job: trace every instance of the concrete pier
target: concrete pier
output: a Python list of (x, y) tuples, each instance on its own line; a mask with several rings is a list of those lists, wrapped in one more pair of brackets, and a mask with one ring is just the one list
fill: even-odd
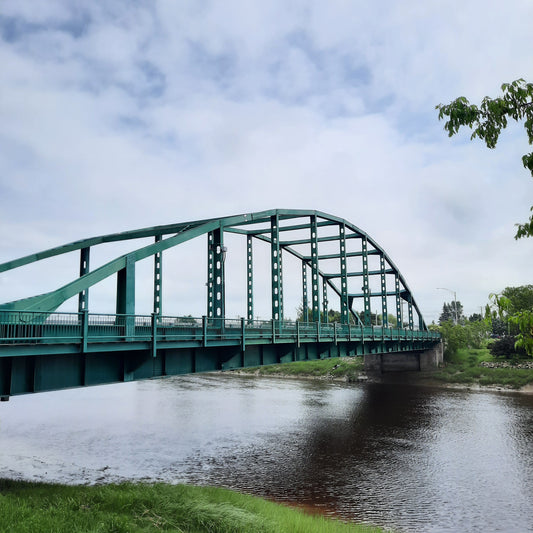
[(366, 371), (371, 372), (378, 372), (382, 373), (387, 372), (420, 371), (429, 371), (438, 368), (439, 364), (443, 362), (443, 345), (442, 342), (428, 350), (422, 351), (396, 352), (377, 354), (364, 354), (364, 366)]

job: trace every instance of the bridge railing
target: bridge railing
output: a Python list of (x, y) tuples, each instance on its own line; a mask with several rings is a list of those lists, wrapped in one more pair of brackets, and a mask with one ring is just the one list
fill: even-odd
[(156, 315), (128, 315), (76, 313), (46, 313), (27, 311), (0, 311), (0, 356), (2, 351), (2, 345), (76, 343), (85, 347), (90, 343), (121, 342), (177, 342), (184, 341), (207, 345), (211, 342), (235, 344), (254, 342), (302, 342), (391, 341), (440, 340), (440, 334), (433, 332), (373, 326), (360, 326), (335, 323), (308, 323), (289, 321), (230, 319), (162, 316)]

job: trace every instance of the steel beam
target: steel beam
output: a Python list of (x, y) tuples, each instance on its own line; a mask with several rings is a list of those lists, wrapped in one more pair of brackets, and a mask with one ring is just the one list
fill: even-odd
[(384, 327), (388, 327), (388, 319), (387, 298), (386, 275), (385, 260), (382, 254), (380, 257), (381, 277), (381, 289), (382, 311), (382, 324)]
[(365, 325), (371, 325), (371, 317), (370, 294), (368, 268), (367, 239), (365, 235), (362, 239), (362, 248), (363, 256), (362, 254), (363, 274), (363, 288), (362, 286), (364, 297), (364, 308), (363, 321)]
[(318, 323), (320, 320), (320, 310), (319, 287), (319, 273), (318, 250), (318, 235), (317, 218), (315, 214), (309, 218), (311, 218), (311, 229), (310, 233), (311, 253), (311, 277), (312, 299), (312, 321)]
[[(90, 247), (80, 249), (80, 277), (85, 276), (89, 271), (90, 265)], [(84, 311), (88, 311), (89, 305), (89, 289), (87, 288), (80, 291), (78, 298), (78, 312), (83, 313)]]
[(248, 322), (252, 324), (254, 317), (254, 310), (253, 287), (253, 247), (252, 236), (248, 234), (247, 239), (247, 314)]
[(280, 243), (279, 242), (279, 219), (278, 215), (271, 216), (271, 233), (270, 237), (271, 243), (271, 291), (272, 313), (272, 319), (275, 321), (282, 320), (282, 304), (281, 281)]
[[(160, 251), (154, 254), (154, 288), (153, 309), (153, 313), (157, 316), (161, 316), (162, 312), (162, 252)], [(155, 242), (157, 243), (161, 241), (162, 237), (161, 235), (155, 237)]]
[(345, 240), (346, 232), (345, 224), (339, 224), (339, 250), (340, 268), (341, 288), (340, 290), (341, 324), (349, 324), (349, 310), (348, 293), (347, 270), (347, 261), (346, 238)]
[(302, 316), (303, 322), (308, 323), (309, 321), (309, 308), (308, 295), (307, 272), (307, 264), (302, 261)]
[(223, 230), (219, 228), (208, 233), (208, 317), (211, 319), (225, 319), (225, 273), (224, 269), (225, 263), (226, 250), (223, 239)]

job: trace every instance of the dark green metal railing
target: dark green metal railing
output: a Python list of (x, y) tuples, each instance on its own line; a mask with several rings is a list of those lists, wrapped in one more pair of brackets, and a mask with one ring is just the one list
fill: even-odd
[[(82, 352), (87, 350), (90, 345), (101, 343), (129, 343), (134, 350), (137, 343), (196, 343), (202, 346), (212, 344), (281, 343), (330, 342), (379, 341), (439, 340), (440, 336), (435, 332), (377, 326), (348, 325), (339, 323), (308, 323), (291, 321), (228, 319), (159, 316), (155, 314), (149, 315), (102, 314), (80, 313), (46, 313), (27, 311), (0, 311), (0, 345), (78, 344)], [(0, 356), (9, 355), (9, 351), (0, 351)]]

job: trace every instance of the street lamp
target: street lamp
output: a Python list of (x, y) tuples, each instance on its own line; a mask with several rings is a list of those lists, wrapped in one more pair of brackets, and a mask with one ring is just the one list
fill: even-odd
[(456, 326), (458, 322), (457, 307), (456, 292), (446, 288), (436, 288), (440, 290), (445, 290), (453, 294), (454, 296), (454, 323)]

